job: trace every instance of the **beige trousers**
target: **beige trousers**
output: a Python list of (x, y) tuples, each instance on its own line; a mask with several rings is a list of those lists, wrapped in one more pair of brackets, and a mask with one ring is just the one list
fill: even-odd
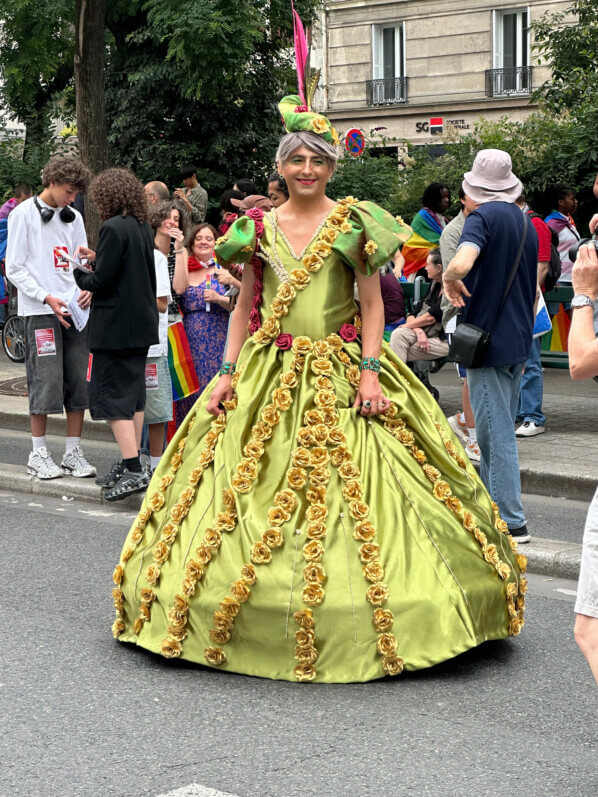
[(447, 341), (434, 337), (428, 339), (430, 347), (430, 352), (425, 352), (419, 348), (416, 342), (417, 339), (414, 331), (404, 326), (400, 326), (391, 333), (390, 346), (394, 353), (405, 363), (417, 360), (430, 360), (442, 358), (448, 355), (449, 345)]

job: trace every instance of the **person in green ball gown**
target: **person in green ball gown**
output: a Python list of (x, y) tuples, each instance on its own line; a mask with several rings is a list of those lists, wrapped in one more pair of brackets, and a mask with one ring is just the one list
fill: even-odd
[[(410, 370), (382, 343), (384, 316), (377, 271), (409, 236), (410, 230), (380, 207), (348, 197), (335, 202), (324, 193), (336, 166), (336, 133), (327, 119), (303, 106), (299, 97), (287, 97), (279, 105), (287, 130), (277, 153), (278, 168), (289, 188), (290, 201), (270, 212), (248, 211), (216, 245), (219, 264), (245, 263), (240, 297), (232, 321), (225, 363), (179, 428), (152, 479), (141, 510), (128, 535), (114, 575), (115, 637), (168, 657), (177, 657), (239, 673), (295, 681), (336, 682), (365, 681), (434, 665), (489, 640), (518, 635), (524, 623), (525, 564), (496, 508), (434, 400)], [(354, 282), (359, 290), (360, 311), (354, 301)]]

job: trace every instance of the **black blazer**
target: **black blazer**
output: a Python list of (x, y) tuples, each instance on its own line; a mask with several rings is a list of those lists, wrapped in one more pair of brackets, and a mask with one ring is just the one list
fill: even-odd
[(148, 347), (159, 342), (153, 234), (148, 223), (139, 223), (133, 216), (115, 216), (103, 223), (100, 229), (94, 272), (87, 273), (77, 269), (73, 274), (80, 289), (93, 292), (88, 325), (89, 346), (91, 350), (118, 350)]

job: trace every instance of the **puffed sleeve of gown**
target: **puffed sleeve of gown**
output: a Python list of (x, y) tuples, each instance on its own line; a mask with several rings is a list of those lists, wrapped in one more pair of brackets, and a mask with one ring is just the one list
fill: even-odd
[(332, 248), (346, 265), (368, 276), (374, 273), (389, 260), (393, 257), (399, 247), (411, 236), (412, 230), (398, 217), (396, 218), (375, 203), (361, 201), (351, 206), (348, 222), (352, 229), (344, 231), (337, 237)]
[(254, 221), (246, 216), (242, 216), (234, 222), (224, 236), (216, 240), (215, 252), (218, 263), (224, 266), (241, 263), (248, 264), (255, 253), (256, 245), (256, 226)]

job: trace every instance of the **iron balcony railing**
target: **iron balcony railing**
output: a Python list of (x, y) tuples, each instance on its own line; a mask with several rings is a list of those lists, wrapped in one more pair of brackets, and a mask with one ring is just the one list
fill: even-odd
[(367, 104), (370, 106), (399, 104), (406, 103), (408, 99), (408, 77), (396, 77), (394, 78), (375, 79), (366, 81)]
[(498, 69), (490, 69), (485, 71), (486, 85), (486, 96), (491, 97), (525, 95), (529, 95), (532, 90), (532, 66), (515, 67)]

